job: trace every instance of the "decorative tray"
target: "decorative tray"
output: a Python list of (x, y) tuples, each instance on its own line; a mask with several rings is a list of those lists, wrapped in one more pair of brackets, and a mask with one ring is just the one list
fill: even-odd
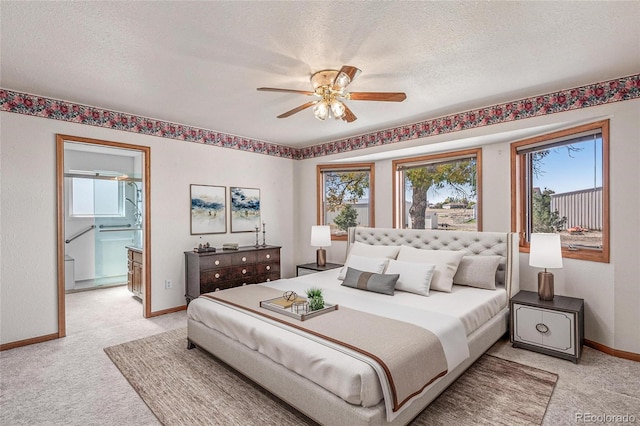
[[(281, 297), (277, 297), (277, 298), (265, 300), (260, 302), (260, 307), (303, 321), (307, 319), (339, 309), (339, 305), (326, 303), (323, 309), (298, 313), (293, 311), (290, 303), (282, 303), (286, 301)], [(306, 299), (298, 297), (295, 302), (306, 302)]]

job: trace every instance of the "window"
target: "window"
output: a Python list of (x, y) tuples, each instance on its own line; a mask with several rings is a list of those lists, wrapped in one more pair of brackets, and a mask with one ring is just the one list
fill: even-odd
[(512, 197), (512, 211), (518, 213), (512, 215), (512, 228), (520, 233), (520, 250), (528, 252), (531, 233), (560, 233), (563, 257), (605, 262), (609, 262), (609, 185), (608, 181), (609, 131), (609, 122), (606, 120), (518, 142), (511, 144), (512, 172), (512, 186), (516, 196)]
[(347, 227), (360, 226), (375, 226), (374, 219), (374, 163), (356, 163), (358, 164), (322, 165), (317, 165), (318, 203), (318, 223), (322, 225), (329, 225), (331, 229), (332, 239), (337, 240), (346, 239)]
[(393, 219), (395, 228), (464, 230), (469, 231), (481, 231), (481, 149), (466, 150), (392, 161), (393, 173), (394, 206)]
[(71, 186), (70, 209), (72, 217), (124, 217), (124, 209), (123, 182), (111, 179), (107, 179), (84, 178), (73, 177), (71, 180)]

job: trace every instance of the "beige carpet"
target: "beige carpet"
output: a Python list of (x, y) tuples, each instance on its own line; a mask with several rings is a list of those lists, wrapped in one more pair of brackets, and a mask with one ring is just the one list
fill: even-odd
[[(315, 424), (311, 420), (200, 349), (186, 350), (186, 329), (180, 329), (110, 347), (104, 350), (162, 423), (166, 425), (290, 425)], [(413, 421), (411, 425), (540, 425), (558, 377), (558, 375), (488, 355), (484, 355), (435, 401)]]

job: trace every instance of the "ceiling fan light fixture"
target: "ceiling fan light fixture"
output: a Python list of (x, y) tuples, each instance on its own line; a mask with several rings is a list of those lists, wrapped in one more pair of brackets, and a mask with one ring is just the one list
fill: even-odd
[(343, 90), (351, 81), (350, 77), (346, 74), (342, 72), (338, 76), (335, 81), (334, 87), (338, 90)]
[(330, 105), (331, 107), (331, 111), (336, 119), (339, 119), (343, 117), (345, 113), (345, 105), (341, 102), (335, 99), (333, 99)]
[(329, 116), (329, 106), (326, 101), (322, 100), (318, 102), (317, 102), (313, 108), (313, 112), (315, 117), (320, 120), (323, 121)]

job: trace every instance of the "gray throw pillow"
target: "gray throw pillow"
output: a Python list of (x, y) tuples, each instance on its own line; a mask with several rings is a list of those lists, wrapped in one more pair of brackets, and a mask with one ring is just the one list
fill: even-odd
[(394, 296), (395, 286), (400, 274), (380, 274), (362, 271), (352, 268), (348, 268), (342, 285), (367, 291), (375, 292)]

